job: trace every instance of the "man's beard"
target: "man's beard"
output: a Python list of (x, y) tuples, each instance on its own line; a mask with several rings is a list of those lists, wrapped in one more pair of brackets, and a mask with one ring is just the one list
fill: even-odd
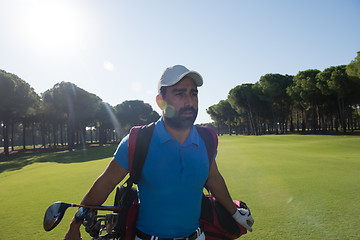
[[(177, 113), (175, 110), (168, 106), (164, 115), (165, 122), (171, 127), (178, 130), (184, 130), (188, 129), (192, 127), (196, 119), (198, 112), (198, 110), (196, 110), (192, 107), (188, 107), (180, 109)], [(182, 117), (181, 115), (185, 112), (186, 112), (189, 111), (193, 112), (193, 116), (189, 117)]]

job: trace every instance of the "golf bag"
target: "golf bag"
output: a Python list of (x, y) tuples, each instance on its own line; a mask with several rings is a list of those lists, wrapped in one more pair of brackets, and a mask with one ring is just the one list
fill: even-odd
[(94, 210), (88, 209), (82, 220), (82, 224), (84, 225), (86, 230), (92, 238), (92, 240), (108, 240), (112, 239), (117, 240), (133, 240), (135, 236), (135, 226), (138, 214), (138, 204), (137, 189), (132, 187), (132, 182), (130, 178), (122, 185), (117, 186), (116, 191), (114, 202), (114, 206), (119, 207), (121, 209), (105, 215), (101, 214), (97, 214), (99, 210)]
[(137, 220), (139, 204), (137, 194), (137, 189), (132, 187), (131, 179), (128, 179), (125, 187), (125, 184), (117, 187), (116, 192), (114, 203), (114, 206), (120, 206), (121, 210), (118, 213), (118, 221), (116, 226), (114, 230), (116, 235), (119, 239), (129, 240), (133, 240), (135, 236), (136, 220)]
[[(206, 240), (226, 240), (237, 239), (242, 235), (247, 233), (246, 228), (236, 222), (231, 215), (211, 194), (206, 194), (208, 195), (203, 195), (202, 202), (202, 207), (201, 212), (200, 223), (203, 227), (206, 238)], [(242, 207), (246, 207), (246, 204), (238, 200), (234, 200), (235, 205), (239, 208)]]

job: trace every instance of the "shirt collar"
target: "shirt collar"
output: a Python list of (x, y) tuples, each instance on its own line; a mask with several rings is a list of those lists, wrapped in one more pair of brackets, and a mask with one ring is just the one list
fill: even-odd
[[(157, 133), (161, 144), (165, 143), (172, 140), (176, 140), (166, 131), (164, 124), (163, 117), (161, 117), (156, 123), (156, 131)], [(195, 127), (196, 126), (192, 126), (189, 136), (183, 145), (184, 146), (194, 144), (198, 146), (199, 146), (199, 135)]]

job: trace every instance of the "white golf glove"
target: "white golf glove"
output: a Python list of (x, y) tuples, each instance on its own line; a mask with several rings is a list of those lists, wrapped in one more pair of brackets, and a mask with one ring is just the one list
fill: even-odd
[(231, 216), (236, 220), (237, 224), (238, 223), (244, 227), (249, 231), (252, 232), (252, 225), (254, 224), (254, 220), (251, 215), (250, 210), (247, 208), (238, 208), (234, 215)]

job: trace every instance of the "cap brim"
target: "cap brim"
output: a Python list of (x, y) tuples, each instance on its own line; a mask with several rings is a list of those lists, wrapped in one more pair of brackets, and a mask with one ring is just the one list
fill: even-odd
[(181, 75), (178, 80), (174, 85), (179, 82), (179, 81), (185, 77), (189, 77), (193, 79), (196, 85), (199, 87), (203, 85), (203, 80), (200, 74), (195, 71), (191, 71), (187, 72)]

